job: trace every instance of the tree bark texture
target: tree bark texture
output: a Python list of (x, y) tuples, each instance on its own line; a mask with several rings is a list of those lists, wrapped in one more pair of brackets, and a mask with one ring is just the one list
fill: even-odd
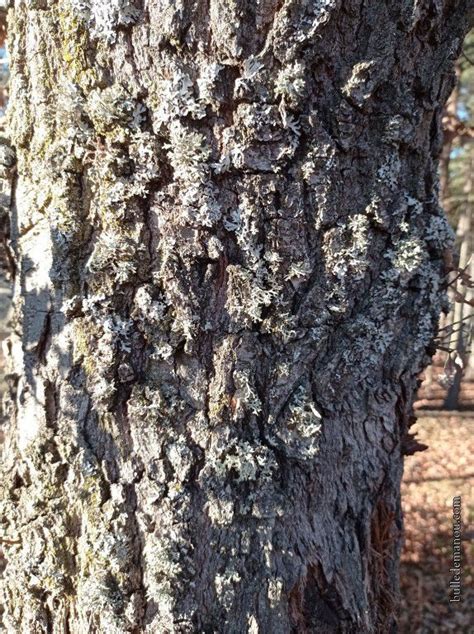
[(5, 560), (1, 594), (3, 628), (8, 632), (116, 632), (266, 634), (396, 631), (398, 560), (401, 542), (400, 479), (418, 372), (428, 363), (440, 311), (446, 306), (443, 261), (453, 239), (437, 199), (437, 157), (441, 148), (440, 119), (453, 83), (453, 66), (468, 25), (470, 6), (465, 0), (345, 0), (110, 0), (14, 0), (8, 16), (11, 65), (10, 149), (3, 144), (4, 199), (10, 207), (10, 239), (15, 261), (15, 330), (10, 340), (10, 406), (2, 470), (2, 537)]

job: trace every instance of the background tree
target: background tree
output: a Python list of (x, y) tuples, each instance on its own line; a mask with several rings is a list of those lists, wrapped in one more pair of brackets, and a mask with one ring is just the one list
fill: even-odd
[(456, 234), (456, 245), (451, 276), (449, 295), (452, 305), (450, 312), (441, 319), (438, 341), (439, 349), (426, 373), (418, 405), (440, 403), (448, 410), (458, 410), (468, 405), (472, 399), (473, 360), (470, 354), (472, 331), (474, 263), (472, 259), (472, 235), (471, 224), (473, 203), (472, 196), (473, 145), (474, 135), (473, 101), (474, 75), (471, 57), (474, 53), (474, 32), (466, 37), (461, 54), (456, 64), (457, 85), (449, 97), (443, 118), (443, 147), (440, 158), (440, 196), (449, 220)]
[(472, 281), (474, 277), (474, 263), (472, 259), (472, 213), (474, 201), (473, 181), (474, 159), (474, 62), (472, 58), (474, 51), (474, 33), (471, 32), (466, 41), (458, 63), (459, 89), (455, 91), (453, 102), (455, 110), (449, 118), (453, 132), (446, 134), (450, 148), (449, 157), (442, 163), (447, 163), (448, 179), (446, 190), (443, 194), (443, 201), (452, 224), (456, 227), (459, 254), (458, 267), (464, 274), (457, 277), (453, 290), (454, 309), (452, 313), (452, 323), (447, 323), (445, 329), (446, 334), (449, 338), (449, 355), (448, 363), (451, 369), (452, 381), (447, 394), (445, 404), (448, 409), (458, 409), (460, 404), (461, 381), (464, 369), (468, 368), (468, 378), (472, 378), (472, 360), (469, 355), (470, 346), (472, 338), (472, 319), (474, 300), (472, 289)]
[(81, 0), (54, 2), (17, 0), (10, 11), (11, 89), (11, 149), (4, 143), (2, 157), (11, 217), (10, 236), (16, 263), (15, 289), (16, 329), (10, 340), (10, 417), (2, 470), (2, 524), (7, 557), (2, 587), (3, 625), (10, 632), (373, 632), (394, 630), (401, 527), (399, 491), (403, 451), (413, 449), (409, 434), (417, 376), (430, 358), (440, 310), (446, 307), (445, 262), (454, 238), (437, 201), (437, 158), (441, 148), (440, 123), (444, 104), (454, 84), (453, 66), (468, 24), (468, 1), (386, 3), (216, 0), (184, 3)]

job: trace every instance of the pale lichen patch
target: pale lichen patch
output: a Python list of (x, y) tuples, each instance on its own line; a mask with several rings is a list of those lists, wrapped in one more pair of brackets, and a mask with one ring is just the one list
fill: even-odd
[(352, 69), (351, 75), (343, 87), (342, 92), (349, 98), (354, 101), (357, 105), (361, 106), (365, 101), (369, 99), (373, 92), (379, 75), (376, 71), (376, 62), (372, 60), (369, 61), (361, 62), (354, 65)]
[(322, 423), (322, 416), (317, 408), (312, 395), (307, 384), (300, 384), (293, 393), (286, 408), (275, 421), (272, 415), (269, 421), (270, 432), (281, 447), (290, 455), (303, 460), (311, 459), (318, 455)]
[(92, 36), (104, 40), (111, 45), (116, 41), (117, 35), (117, 29), (121, 26), (128, 26), (134, 24), (139, 17), (140, 13), (133, 0), (69, 0), (73, 9), (77, 14), (87, 25)]

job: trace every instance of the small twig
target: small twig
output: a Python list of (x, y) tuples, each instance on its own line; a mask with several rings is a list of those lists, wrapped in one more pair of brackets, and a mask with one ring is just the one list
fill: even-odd
[(456, 350), (440, 346), (437, 346), (437, 350), (440, 350), (446, 352), (450, 354)]
[(474, 61), (472, 61), (468, 55), (463, 51), (462, 52), (463, 57), (467, 60), (470, 65), (474, 66)]
[(465, 321), (468, 321), (472, 319), (472, 315), (467, 315), (461, 319), (440, 328), (439, 327), (439, 331), (441, 331), (452, 327)]

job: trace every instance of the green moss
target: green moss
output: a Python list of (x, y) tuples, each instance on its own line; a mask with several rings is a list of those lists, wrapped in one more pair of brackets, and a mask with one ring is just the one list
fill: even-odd
[(74, 349), (73, 353), (75, 362), (81, 361), (82, 367), (85, 372), (87, 377), (93, 377), (96, 368), (96, 364), (93, 358), (90, 342), (90, 327), (88, 328), (82, 319), (78, 319), (75, 321), (74, 336)]
[(62, 58), (66, 65), (68, 78), (87, 92), (97, 83), (98, 79), (96, 71), (89, 67), (87, 62), (86, 55), (90, 45), (88, 34), (79, 18), (59, 4), (56, 8), (58, 22), (61, 30), (60, 43), (61, 41), (61, 52)]

